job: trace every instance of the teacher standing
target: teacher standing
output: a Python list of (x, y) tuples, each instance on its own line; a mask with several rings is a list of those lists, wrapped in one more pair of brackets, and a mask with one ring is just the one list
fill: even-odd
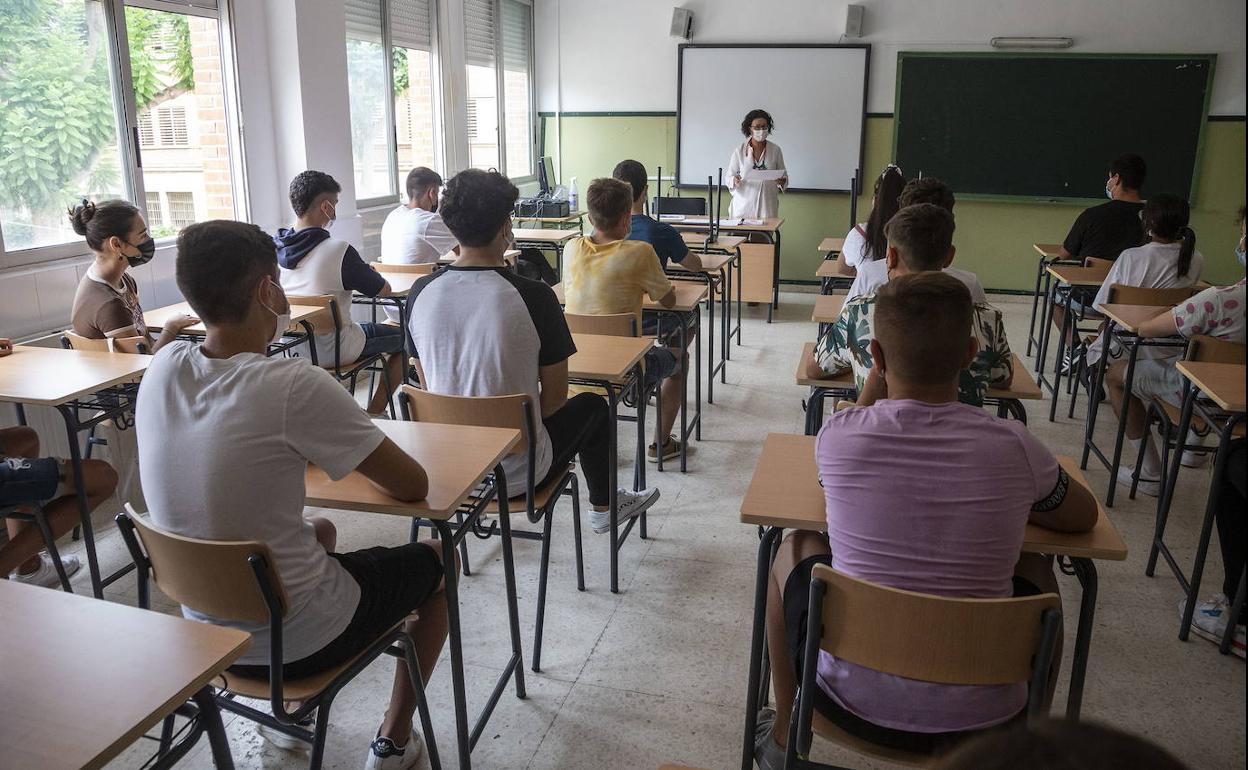
[(729, 162), (729, 184), (732, 195), (729, 217), (747, 219), (764, 219), (778, 217), (779, 192), (788, 185), (787, 173), (778, 180), (754, 180), (747, 178), (750, 171), (773, 171), (786, 169), (781, 148), (768, 138), (774, 129), (774, 123), (769, 113), (761, 109), (754, 109), (747, 114), (741, 124), (741, 133), (748, 138), (735, 149)]

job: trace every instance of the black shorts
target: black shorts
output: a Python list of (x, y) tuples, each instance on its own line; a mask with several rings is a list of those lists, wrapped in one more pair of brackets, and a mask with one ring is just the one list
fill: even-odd
[[(982, 730), (929, 733), (910, 732), (881, 726), (864, 719), (841, 706), (817, 684), (814, 689), (814, 707), (823, 717), (851, 735), (874, 744), (904, 751), (933, 754), (948, 750), (964, 739), (980, 734)], [(795, 666), (797, 681), (802, 682), (802, 661), (806, 636), (811, 577), (815, 564), (832, 565), (832, 555), (821, 554), (806, 558), (797, 564), (786, 580), (783, 595), (783, 600), (788, 651)], [(1042, 592), (1027, 580), (1014, 576), (1014, 596), (1038, 595)], [(1009, 725), (1025, 719), (1026, 709), (1004, 724)]]
[[(375, 547), (353, 552), (331, 554), (360, 585), (360, 600), (352, 619), (341, 634), (320, 650), (304, 658), (283, 664), (283, 677), (290, 679), (306, 677), (340, 665), (354, 657), (377, 640), (394, 625), (427, 602), (437, 589), (443, 576), (443, 568), (434, 549), (423, 543), (412, 543), (396, 547)], [(257, 678), (268, 676), (269, 665), (234, 665), (229, 670), (242, 676)]]
[[(672, 348), (680, 348), (680, 324), (672, 312), (661, 312), (647, 310), (643, 312), (641, 336), (657, 336), (660, 346)], [(697, 315), (692, 312), (678, 313), (680, 319), (686, 327), (686, 340), (690, 339), (690, 335), (697, 332)]]

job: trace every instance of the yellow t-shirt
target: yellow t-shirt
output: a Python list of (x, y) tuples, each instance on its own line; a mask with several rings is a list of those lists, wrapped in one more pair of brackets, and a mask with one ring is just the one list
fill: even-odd
[(569, 241), (564, 251), (564, 273), (563, 278), (566, 312), (581, 315), (601, 315), (631, 313), (637, 315), (639, 322), (644, 293), (656, 302), (672, 290), (672, 285), (663, 271), (657, 255), (650, 244), (642, 241), (620, 240), (601, 245), (596, 244), (586, 235)]

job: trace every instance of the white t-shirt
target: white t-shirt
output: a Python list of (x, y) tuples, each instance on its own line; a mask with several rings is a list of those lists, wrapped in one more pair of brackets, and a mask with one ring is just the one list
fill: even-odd
[[(1199, 251), (1193, 252), (1189, 269), (1186, 275), (1179, 275), (1177, 267), (1180, 243), (1163, 244), (1151, 242), (1143, 246), (1124, 250), (1114, 262), (1093, 301), (1093, 307), (1108, 303), (1110, 289), (1113, 284), (1155, 289), (1191, 287), (1198, 282), (1203, 269), (1203, 257)], [(1167, 358), (1178, 357), (1183, 351), (1179, 348), (1141, 346), (1137, 355), (1141, 358)], [(1090, 364), (1100, 360), (1104, 337), (1103, 333), (1088, 349), (1087, 358)]]
[(850, 230), (845, 238), (841, 252), (847, 265), (856, 268), (865, 259), (866, 240), (865, 233), (866, 223), (860, 223)]
[[(144, 493), (154, 525), (180, 535), (211, 540), (258, 540), (269, 545), (290, 602), (284, 622), (284, 661), (293, 662), (317, 652), (340, 634), (352, 618), (360, 598), (359, 584), (317, 543), (312, 525), (304, 519), (305, 471), (311, 461), (336, 480), (351, 472), (381, 444), (385, 436), (343, 388), (306, 358), (270, 358), (246, 352), (227, 359), (208, 359), (194, 343), (178, 341), (161, 348), (145, 373), (136, 406), (136, 427)], [(253, 642), (238, 663), (266, 665), (269, 659), (268, 623), (223, 622), (183, 606), (185, 617), (243, 629), (253, 634)]]
[[(882, 259), (859, 264), (856, 276), (846, 298), (846, 302), (856, 297), (875, 293), (888, 282), (887, 260)], [(976, 303), (988, 303), (986, 294), (976, 275), (972, 272), (953, 267), (943, 268), (944, 273), (956, 278), (967, 286), (971, 294), (972, 301)]]
[(401, 205), (386, 216), (381, 233), (381, 262), (392, 264), (420, 264), (437, 262), (441, 257), (454, 249), (458, 244), (438, 213)]

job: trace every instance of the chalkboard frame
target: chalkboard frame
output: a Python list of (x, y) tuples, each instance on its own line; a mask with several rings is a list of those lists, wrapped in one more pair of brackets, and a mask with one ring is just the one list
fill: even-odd
[[(1217, 53), (1116, 53), (1110, 52), (1060, 53), (1040, 51), (995, 52), (927, 51), (898, 51), (894, 100), (894, 118), (891, 157), (897, 159), (899, 131), (901, 120), (901, 91), (904, 63), (906, 59), (1046, 59), (1131, 60), (1136, 59), (1159, 60), (1206, 60), (1208, 65), (1201, 120), (1193, 163), (1191, 187), (1187, 192), (1188, 199), (1193, 200), (1199, 185), (1217, 58)], [(1063, 204), (1085, 206), (1105, 201), (1101, 198), (1033, 196), (986, 193), (959, 193), (958, 199), (986, 202)]]
[(872, 45), (868, 43), (744, 43), (687, 43), (678, 45), (676, 132), (675, 177), (671, 185), (672, 189), (702, 189), (702, 184), (681, 184), (680, 179), (680, 148), (684, 53), (686, 49), (724, 49), (757, 48), (810, 49), (820, 48), (865, 49), (863, 97), (862, 123), (860, 133), (857, 191), (846, 188), (786, 188), (785, 193), (834, 193), (861, 194), (861, 169), (865, 154), (867, 127)]

